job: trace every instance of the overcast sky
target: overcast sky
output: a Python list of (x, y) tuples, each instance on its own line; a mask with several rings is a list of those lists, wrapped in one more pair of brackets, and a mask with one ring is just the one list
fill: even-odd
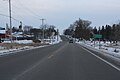
[[(83, 19), (92, 21), (92, 25), (90, 26), (101, 26), (107, 24), (112, 24), (119, 21), (120, 19), (120, 0), (11, 0), (12, 2), (12, 17), (16, 18), (17, 20), (21, 20), (26, 25), (30, 25), (35, 27), (39, 27), (40, 24), (41, 26), (41, 21), (38, 19), (43, 18), (47, 19), (46, 20), (45, 23), (54, 25), (58, 28), (62, 30), (66, 28), (76, 20), (80, 18)], [(0, 0), (0, 14), (3, 14), (8, 15), (8, 1), (6, 0)], [(0, 15), (0, 26), (5, 26), (6, 22), (7, 24), (9, 19), (7, 17), (3, 16)], [(13, 26), (17, 26), (20, 24), (14, 20), (13, 21)]]

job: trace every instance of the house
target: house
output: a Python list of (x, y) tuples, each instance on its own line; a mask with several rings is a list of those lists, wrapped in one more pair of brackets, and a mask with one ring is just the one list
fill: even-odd
[(6, 36), (6, 32), (5, 28), (0, 27), (0, 39), (7, 37)]

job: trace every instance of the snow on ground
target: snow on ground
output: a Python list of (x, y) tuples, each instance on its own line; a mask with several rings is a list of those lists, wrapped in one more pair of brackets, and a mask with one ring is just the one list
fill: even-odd
[(5, 49), (5, 47), (0, 46), (0, 50)]
[(50, 44), (56, 44), (62, 41), (60, 37), (61, 36), (56, 36), (51, 40)]
[[(49, 39), (44, 39), (44, 43), (49, 43), (47, 44), (53, 45), (61, 42), (63, 40), (59, 37), (61, 36), (54, 36)], [(42, 43), (43, 43), (43, 42), (42, 41)]]
[(34, 49), (39, 48), (45, 47), (47, 45), (43, 46), (37, 46), (39, 47), (28, 46), (17, 48), (12, 49), (8, 49), (0, 50), (0, 56), (10, 54), (22, 51)]
[[(33, 41), (31, 40), (15, 40), (12, 42), (20, 44), (26, 44), (33, 43)], [(11, 43), (11, 41), (5, 41), (2, 43)]]
[(94, 42), (88, 41), (79, 41), (81, 42), (76, 42), (83, 45), (84, 44), (86, 46), (90, 47), (94, 49), (99, 50), (113, 56), (117, 58), (120, 58), (120, 44), (119, 46), (115, 46), (115, 45), (109, 42), (103, 43), (105, 42), (100, 42), (100, 47), (99, 45), (99, 41)]
[[(11, 49), (7, 49), (4, 47), (0, 46), (0, 56), (14, 53), (26, 50), (34, 49), (48, 46), (46, 45), (42, 45), (44, 46), (36, 46), (38, 47), (30, 46), (26, 46), (18, 48)], [(51, 39), (45, 39), (45, 43), (47, 43), (51, 45), (59, 43), (62, 41), (60, 37), (61, 36), (55, 36)], [(15, 40), (14, 43), (23, 44), (29, 44), (34, 42), (31, 40)], [(6, 42), (2, 42), (5, 43), (11, 43), (11, 41), (4, 41)]]

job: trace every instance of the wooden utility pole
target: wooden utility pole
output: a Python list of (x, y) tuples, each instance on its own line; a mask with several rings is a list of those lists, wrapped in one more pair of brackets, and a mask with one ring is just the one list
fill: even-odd
[(59, 29), (57, 29), (57, 41), (59, 41)]
[(11, 0), (9, 0), (9, 11), (10, 23), (10, 33), (11, 37), (10, 35), (11, 45), (11, 49), (13, 47), (12, 44), (13, 43), (12, 36), (12, 20), (11, 7)]
[(43, 21), (42, 22), (43, 34), (43, 40), (44, 38), (44, 23), (45, 19), (43, 18), (39, 20)]

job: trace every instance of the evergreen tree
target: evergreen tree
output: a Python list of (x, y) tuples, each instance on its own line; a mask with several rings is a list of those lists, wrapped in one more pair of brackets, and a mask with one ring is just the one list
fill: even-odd
[(96, 27), (94, 27), (93, 32), (94, 34), (98, 34), (98, 31)]
[(104, 40), (106, 36), (105, 35), (105, 29), (103, 25), (101, 30), (102, 38)]
[(106, 25), (105, 34), (107, 40), (111, 40), (111, 38), (110, 38), (112, 30), (110, 25)]

